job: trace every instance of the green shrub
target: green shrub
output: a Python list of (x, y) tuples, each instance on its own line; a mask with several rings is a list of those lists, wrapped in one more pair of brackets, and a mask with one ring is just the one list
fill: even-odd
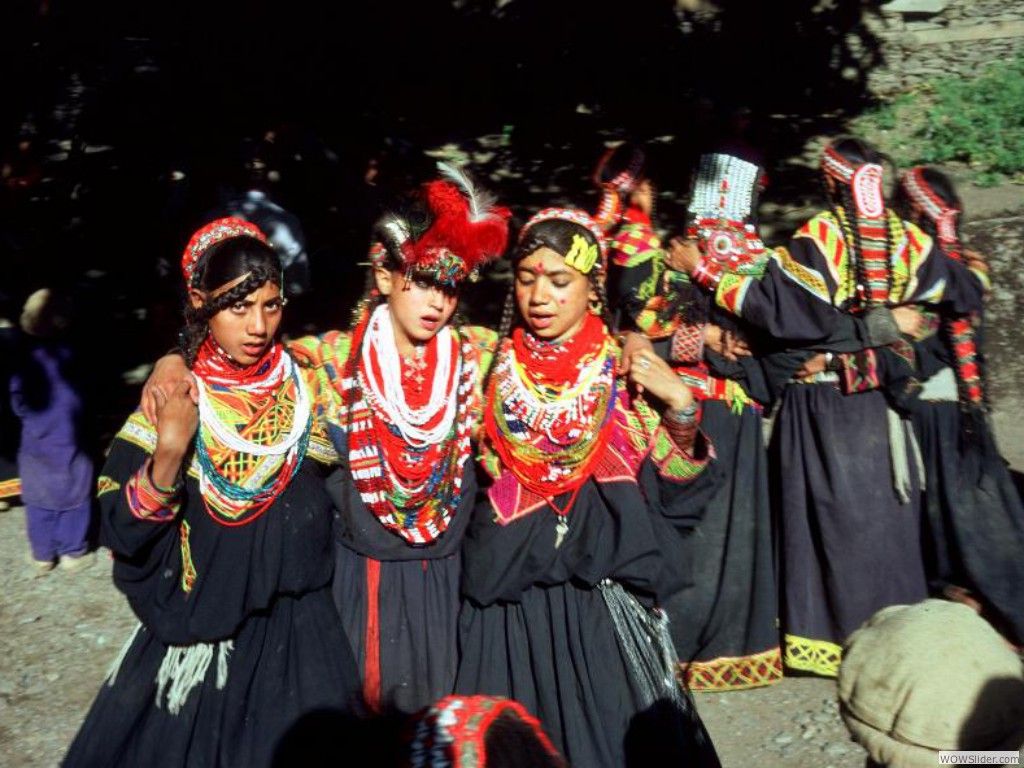
[(870, 111), (853, 121), (854, 128), (893, 157), (900, 165), (959, 162), (969, 165), (974, 171), (974, 183), (985, 186), (995, 184), (1005, 178), (1024, 182), (1024, 53), (1013, 59), (990, 64), (975, 78), (942, 77), (931, 81), (913, 91)]

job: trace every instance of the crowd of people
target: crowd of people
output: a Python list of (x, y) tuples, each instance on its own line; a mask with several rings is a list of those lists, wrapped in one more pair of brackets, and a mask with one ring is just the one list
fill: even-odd
[[(176, 350), (159, 361), (136, 410), (115, 437), (97, 483), (101, 542), (114, 553), (113, 578), (139, 619), (66, 756), (65, 765), (282, 765), (282, 751), (297, 743), (326, 744), (345, 727), (355, 745), (383, 719), (399, 723), (383, 753), (411, 765), (528, 766), (719, 765), (689, 691), (726, 691), (775, 684), (787, 672), (837, 676), (847, 641), (880, 610), (941, 596), (969, 606), (1008, 647), (1024, 645), (1024, 511), (990, 430), (979, 346), (988, 274), (983, 256), (963, 248), (958, 225), (962, 206), (948, 178), (932, 168), (910, 168), (888, 194), (887, 160), (863, 141), (843, 136), (824, 149), (820, 170), (828, 204), (778, 249), (765, 246), (756, 223), (765, 170), (733, 153), (703, 154), (691, 182), (686, 226), (667, 242), (658, 234), (655, 187), (643, 147), (627, 143), (608, 150), (593, 173), (602, 198), (596, 211), (551, 206), (512, 232), (512, 213), (453, 165), (387, 207), (374, 226), (364, 293), (349, 328), (284, 341), (278, 333), (290, 285), (272, 236), (239, 211), (197, 230), (182, 255), (185, 327)], [(33, 560), (40, 571), (83, 557), (77, 497), (27, 507)], [(465, 325), (456, 312), (483, 270), (505, 255), (513, 277), (501, 316), (489, 327)], [(28, 462), (33, 442), (23, 385), (14, 393)], [(64, 391), (51, 371), (52, 411)], [(53, 351), (29, 356), (48, 372)], [(47, 458), (80, 471), (70, 457)]]

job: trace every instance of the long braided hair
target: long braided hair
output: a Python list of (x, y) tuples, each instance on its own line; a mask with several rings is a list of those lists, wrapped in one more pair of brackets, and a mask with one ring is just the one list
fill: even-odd
[(192, 366), (201, 345), (209, 333), (209, 320), (269, 282), (279, 286), (283, 286), (283, 272), (279, 258), (272, 247), (253, 237), (239, 236), (216, 243), (202, 255), (193, 273), (190, 288), (208, 293), (245, 275), (244, 279), (230, 289), (196, 307), (186, 300), (184, 311), (185, 326), (180, 333), (180, 343), (187, 365)]
[[(847, 253), (847, 273), (844, 277), (847, 282), (849, 301), (850, 305), (858, 309), (866, 309), (874, 303), (868, 289), (869, 283), (863, 256), (863, 243), (857, 220), (857, 210), (851, 185), (835, 181), (831, 188), (822, 178), (824, 193), (829, 202), (831, 212), (839, 226)], [(829, 146), (852, 166), (861, 166), (869, 163), (881, 165), (891, 161), (883, 154), (866, 142), (856, 137), (844, 136), (833, 141)], [(892, 214), (887, 206), (883, 214), (885, 237), (885, 253), (891, 258), (893, 245)], [(888, 290), (887, 296), (891, 295), (893, 284), (893, 272), (891, 263), (888, 257), (885, 264)]]

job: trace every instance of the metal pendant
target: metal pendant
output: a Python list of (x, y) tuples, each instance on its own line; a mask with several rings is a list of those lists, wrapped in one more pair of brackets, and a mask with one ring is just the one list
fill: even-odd
[(557, 518), (555, 532), (555, 549), (559, 548), (563, 542), (569, 528), (567, 515), (558, 515)]

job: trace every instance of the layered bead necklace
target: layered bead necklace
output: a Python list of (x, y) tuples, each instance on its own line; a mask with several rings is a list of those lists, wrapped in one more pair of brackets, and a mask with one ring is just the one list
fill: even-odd
[(348, 408), (349, 456), (353, 478), (364, 503), (384, 526), (413, 545), (429, 544), (446, 530), (461, 499), (462, 476), (470, 448), (476, 366), (464, 361), (457, 334), (446, 327), (429, 341), (420, 358), (404, 362), (398, 353), (389, 307), (382, 303), (368, 319), (362, 339), (358, 366), (347, 393)]
[(587, 319), (578, 333), (564, 343), (547, 343), (520, 328), (502, 345), (491, 382), (485, 420), (488, 437), (506, 467), (524, 487), (541, 496), (562, 516), (568, 513), (574, 498), (562, 510), (555, 506), (554, 498), (560, 494), (577, 491), (590, 475), (610, 436), (616, 395), (614, 345), (603, 322), (595, 316), (587, 314)]
[(249, 523), (261, 515), (284, 490), (301, 465), (309, 438), (312, 416), (311, 396), (308, 387), (291, 358), (276, 342), (260, 360), (248, 367), (239, 367), (208, 337), (200, 349), (193, 370), (199, 395), (199, 427), (196, 448), (200, 492), (207, 510), (213, 518), (222, 524), (232, 526)]

